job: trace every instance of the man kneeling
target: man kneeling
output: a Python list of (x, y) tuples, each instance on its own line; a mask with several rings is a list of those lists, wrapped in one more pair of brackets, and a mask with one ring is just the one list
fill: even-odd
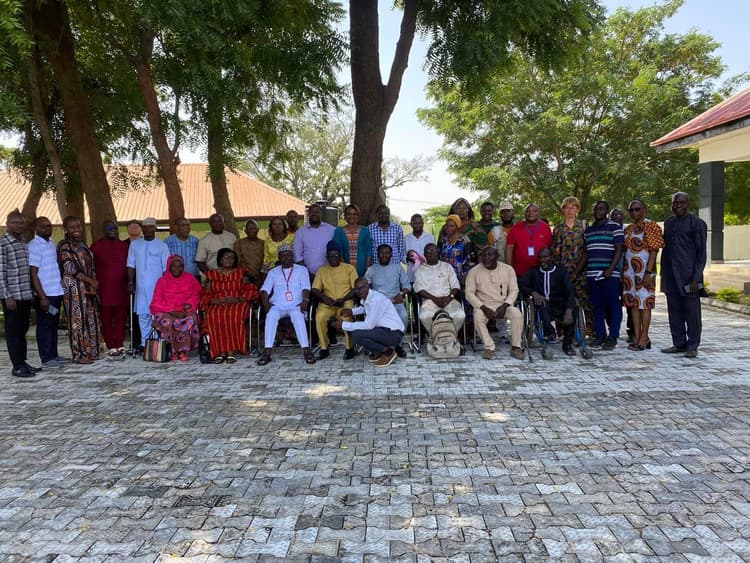
[(358, 278), (355, 282), (355, 291), (362, 305), (353, 309), (343, 309), (340, 313), (342, 317), (365, 314), (365, 320), (357, 322), (344, 321), (337, 319), (330, 324), (334, 327), (350, 332), (354, 344), (362, 346), (370, 353), (370, 358), (377, 367), (384, 367), (390, 365), (397, 356), (395, 349), (400, 343), (403, 337), (405, 327), (390, 299), (375, 290), (371, 290), (366, 278)]
[(554, 339), (556, 332), (551, 321), (562, 322), (564, 329), (563, 350), (567, 355), (572, 356), (576, 354), (572, 347), (572, 342), (575, 334), (574, 319), (574, 312), (576, 308), (575, 291), (566, 268), (554, 265), (552, 261), (552, 254), (550, 248), (545, 248), (539, 251), (538, 257), (539, 265), (528, 271), (519, 281), (519, 286), (523, 294), (531, 296), (537, 308), (541, 313), (544, 337), (548, 339)]

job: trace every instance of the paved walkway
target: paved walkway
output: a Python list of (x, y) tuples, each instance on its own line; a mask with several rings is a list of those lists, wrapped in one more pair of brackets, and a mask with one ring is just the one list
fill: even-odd
[(697, 360), (661, 355), (656, 349), (668, 345), (664, 311), (655, 312), (654, 350), (638, 353), (621, 348), (586, 361), (579, 357), (519, 362), (504, 356), (487, 362), (477, 351), (458, 361), (439, 362), (413, 357), (376, 370), (361, 357), (345, 364), (338, 348), (330, 358), (308, 369), (297, 352), (283, 351), (263, 370), (246, 358), (233, 366), (147, 365), (139, 360), (108, 360), (41, 374), (33, 381), (17, 381), (9, 376), (7, 353), (1, 351), (0, 444), (0, 559), (45, 561), (220, 560), (291, 559), (321, 561), (403, 561), (584, 560), (750, 560), (750, 324), (747, 317), (705, 309), (704, 345)]

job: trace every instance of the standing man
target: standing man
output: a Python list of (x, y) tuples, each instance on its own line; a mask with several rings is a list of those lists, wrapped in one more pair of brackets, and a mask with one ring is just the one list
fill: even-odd
[(104, 221), (104, 237), (94, 243), (91, 247), (98, 283), (98, 293), (100, 300), (100, 314), (102, 325), (102, 336), (108, 349), (108, 356), (121, 356), (124, 352), (124, 345), (125, 321), (128, 309), (127, 272), (127, 260), (129, 249), (128, 245), (119, 239), (118, 225), (113, 221)]
[(206, 273), (210, 269), (216, 269), (218, 252), (223, 248), (227, 248), (232, 249), (237, 238), (233, 233), (224, 230), (224, 217), (217, 213), (209, 216), (209, 224), (211, 228), (211, 232), (207, 233), (199, 242), (196, 252), (195, 259), (198, 268), (202, 273)]
[[(407, 274), (410, 282), (414, 284), (416, 271), (421, 263), (425, 261), (425, 248), (430, 244), (435, 244), (435, 240), (432, 234), (424, 232), (424, 221), (422, 215), (415, 214), (411, 217), (410, 224), (412, 228), (412, 232), (404, 237), (407, 256)], [(412, 253), (416, 253), (415, 257)]]
[(63, 293), (60, 268), (58, 263), (56, 245), (51, 239), (52, 231), (52, 225), (47, 217), (38, 217), (35, 221), (36, 236), (28, 243), (30, 273), (32, 287), (37, 297), (35, 304), (36, 318), (36, 335), (39, 354), (43, 368), (58, 368), (70, 361), (65, 358), (61, 358), (58, 353), (58, 325)]
[(524, 355), (521, 345), (521, 337), (523, 329), (523, 315), (514, 305), (519, 292), (516, 276), (511, 267), (498, 261), (498, 252), (494, 246), (487, 246), (480, 255), (481, 263), (470, 270), (466, 278), (465, 295), (467, 300), (474, 308), (475, 326), (484, 346), (484, 359), (492, 359), (495, 354), (495, 343), (491, 336), (487, 327), (488, 320), (509, 319), (511, 326), (511, 348), (510, 355), (514, 358), (522, 360)]
[(199, 279), (200, 277), (200, 271), (195, 259), (200, 239), (190, 234), (191, 224), (189, 220), (184, 217), (180, 217), (175, 222), (175, 233), (166, 238), (164, 241), (168, 248), (170, 255), (177, 254), (183, 258), (184, 272), (191, 274)]
[(512, 204), (507, 200), (503, 200), (498, 206), (501, 221), (501, 225), (505, 233), (506, 237), (514, 225), (514, 209)]
[(22, 239), (26, 224), (24, 217), (17, 209), (9, 213), (6, 223), (6, 234), (0, 238), (0, 299), (4, 313), (4, 323), (9, 355), (12, 365), (12, 376), (24, 378), (33, 377), (40, 368), (34, 368), (27, 364), (27, 351), (26, 334), (28, 330), (32, 297), (32, 289), (29, 271), (29, 252), (27, 244)]
[(331, 225), (322, 221), (322, 207), (317, 204), (311, 204), (308, 209), (308, 224), (298, 230), (295, 235), (293, 244), (294, 256), (298, 264), (305, 266), (312, 278), (317, 272), (319, 268), (327, 263), (326, 256), (328, 242), (333, 239), (335, 228)]
[[(623, 250), (624, 236), (622, 227), (608, 218), (609, 204), (605, 201), (599, 201), (595, 204), (593, 212), (594, 222), (584, 232), (585, 247), (580, 259), (586, 266), (587, 291), (593, 307), (595, 339), (591, 343), (592, 348), (601, 346), (603, 350), (611, 350), (616, 347), (623, 315), (620, 300), (621, 257)], [(607, 319), (609, 319), (609, 336), (607, 332)]]
[(128, 238), (125, 242), (129, 245), (133, 241), (142, 238), (142, 230), (140, 221), (133, 219), (128, 222), (126, 226)]
[(127, 288), (130, 293), (135, 295), (135, 311), (138, 316), (141, 335), (141, 348), (145, 346), (145, 342), (151, 330), (152, 316), (150, 312), (150, 306), (156, 283), (166, 269), (169, 250), (165, 243), (155, 237), (156, 227), (156, 219), (148, 218), (142, 222), (143, 238), (131, 242), (127, 258)]
[(390, 209), (381, 203), (376, 210), (377, 222), (373, 223), (368, 226), (371, 236), (373, 252), (373, 263), (377, 263), (377, 250), (381, 245), (385, 244), (391, 247), (392, 251), (392, 256), (391, 260), (395, 263), (406, 263), (406, 257), (405, 241), (403, 229), (399, 224), (391, 223), (390, 216)]
[(339, 318), (331, 324), (336, 328), (350, 332), (355, 345), (359, 345), (370, 352), (370, 359), (376, 367), (385, 367), (391, 364), (397, 356), (395, 349), (400, 343), (404, 334), (404, 327), (390, 299), (375, 290), (371, 290), (367, 278), (358, 278), (355, 283), (355, 290), (360, 300), (361, 305), (350, 310), (345, 308), (341, 313), (342, 317), (365, 314), (365, 320), (357, 322), (343, 321)]
[(707, 258), (707, 227), (705, 222), (697, 216), (688, 213), (689, 203), (689, 195), (684, 192), (676, 192), (672, 198), (672, 209), (674, 216), (667, 219), (664, 226), (664, 236), (665, 244), (661, 259), (661, 287), (666, 296), (669, 322), (673, 343), (671, 347), (661, 350), (665, 353), (684, 353), (685, 357), (696, 358), (701, 337), (702, 327), (700, 296), (703, 291), (703, 272)]
[(477, 253), (485, 246), (494, 246), (498, 251), (498, 258), (501, 262), (505, 260), (505, 254), (507, 243), (507, 237), (504, 229), (499, 223), (494, 220), (494, 205), (489, 201), (485, 201), (480, 208), (480, 220), (477, 227), (485, 234), (483, 238), (478, 237), (473, 239), (474, 249)]
[(291, 209), (286, 214), (287, 227), (287, 231), (292, 234), (295, 234), (299, 229), (298, 225), (299, 219), (299, 214), (295, 210)]
[(247, 270), (251, 282), (261, 286), (262, 280), (262, 273), (264, 262), (265, 240), (258, 237), (259, 228), (257, 222), (252, 219), (247, 219), (244, 230), (246, 237), (242, 239), (238, 239), (234, 244), (234, 251), (238, 256), (239, 266), (243, 267)]
[(525, 219), (514, 225), (508, 234), (506, 250), (506, 264), (513, 267), (517, 277), (523, 276), (528, 270), (537, 265), (538, 261), (538, 254), (541, 249), (550, 247), (552, 243), (552, 233), (548, 224), (540, 219), (540, 207), (534, 203), (529, 203), (525, 209)]
[[(333, 318), (337, 317), (344, 308), (350, 309), (354, 307), (353, 298), (355, 294), (354, 283), (357, 278), (356, 269), (350, 263), (341, 263), (341, 253), (335, 241), (329, 241), (328, 245), (327, 258), (328, 263), (320, 268), (315, 276), (312, 286), (312, 293), (319, 302), (316, 309), (315, 318), (316, 329), (319, 336), (320, 350), (318, 359), (322, 360), (330, 356), (329, 347), (330, 342), (327, 333), (327, 323)], [(352, 360), (355, 355), (354, 348), (349, 334), (345, 332), (346, 349), (343, 360)]]

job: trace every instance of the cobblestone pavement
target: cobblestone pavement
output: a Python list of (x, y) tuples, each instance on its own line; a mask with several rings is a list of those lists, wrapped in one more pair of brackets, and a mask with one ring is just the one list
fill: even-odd
[(480, 350), (456, 361), (437, 362), (414, 356), (377, 370), (361, 356), (345, 364), (337, 348), (329, 359), (308, 368), (297, 351), (281, 351), (265, 369), (245, 357), (233, 365), (147, 365), (139, 360), (110, 360), (41, 373), (34, 381), (19, 381), (9, 376), (7, 352), (0, 353), (2, 388), (0, 392), (0, 554), (1, 560), (84, 561), (247, 560), (377, 561), (610, 560), (750, 560), (750, 324), (747, 317), (705, 309), (704, 346), (695, 360), (661, 354), (657, 349), (668, 344), (665, 314), (657, 309), (652, 330), (654, 349), (637, 354), (620, 345), (614, 352), (597, 352), (593, 360), (561, 357), (546, 361), (536, 351), (534, 363), (509, 359), (505, 344), (495, 360), (482, 360)]

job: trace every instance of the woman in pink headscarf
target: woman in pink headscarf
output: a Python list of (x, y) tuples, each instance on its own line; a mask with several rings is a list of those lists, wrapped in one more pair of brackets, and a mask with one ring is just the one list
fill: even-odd
[(167, 268), (163, 275), (157, 282), (150, 307), (151, 312), (154, 316), (153, 323), (154, 328), (160, 332), (161, 338), (169, 341), (171, 345), (171, 360), (188, 361), (188, 352), (197, 348), (200, 334), (197, 313), (201, 287), (195, 277), (189, 274), (184, 274), (184, 259), (175, 253), (169, 257), (167, 263)]

